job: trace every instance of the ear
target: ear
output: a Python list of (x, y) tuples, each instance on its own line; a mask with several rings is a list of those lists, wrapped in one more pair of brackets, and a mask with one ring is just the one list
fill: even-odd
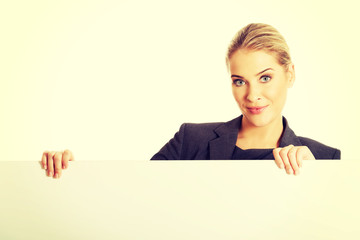
[(288, 69), (287, 74), (289, 83), (288, 87), (291, 88), (293, 85), (295, 81), (295, 68), (293, 63), (290, 63)]

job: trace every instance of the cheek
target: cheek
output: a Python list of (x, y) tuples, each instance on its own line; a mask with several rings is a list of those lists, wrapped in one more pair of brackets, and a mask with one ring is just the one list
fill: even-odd
[(286, 86), (285, 86), (281, 85), (283, 86), (278, 86), (267, 89), (265, 97), (270, 100), (275, 104), (283, 105), (286, 99), (287, 94), (287, 90)]
[(275, 101), (279, 99), (282, 94), (280, 90), (279, 92), (279, 88), (270, 88), (269, 90), (268, 88), (266, 92), (265, 90), (265, 97), (268, 99), (272, 99), (270, 100)]
[(233, 87), (232, 88), (232, 93), (236, 102), (240, 103), (241, 102), (243, 97), (242, 95), (243, 95), (239, 88)]

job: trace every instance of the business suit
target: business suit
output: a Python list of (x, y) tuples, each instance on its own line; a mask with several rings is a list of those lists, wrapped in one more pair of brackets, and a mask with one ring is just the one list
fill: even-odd
[[(228, 122), (208, 123), (197, 124), (189, 123), (182, 124), (179, 131), (175, 135), (163, 148), (150, 159), (152, 160), (209, 160), (232, 159), (232, 155), (236, 145), (237, 137), (240, 124), (241, 126), (242, 115)], [(280, 141), (279, 147), (284, 147), (291, 144), (295, 146), (307, 146), (310, 150), (316, 159), (340, 159), (340, 150), (330, 147), (311, 139), (297, 136), (295, 134), (289, 127), (286, 119), (283, 116), (283, 123), (284, 129)]]

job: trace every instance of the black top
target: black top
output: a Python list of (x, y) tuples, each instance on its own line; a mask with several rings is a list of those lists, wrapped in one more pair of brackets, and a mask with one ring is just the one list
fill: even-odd
[(232, 160), (274, 160), (273, 153), (273, 149), (248, 149), (244, 150), (236, 146), (233, 153), (232, 158)]
[[(154, 155), (151, 159), (154, 160), (230, 160), (235, 158), (233, 157), (244, 159), (245, 155), (234, 153), (239, 129), (241, 126), (242, 119), (242, 115), (228, 122), (208, 123), (197, 124), (191, 123), (185, 123), (181, 125), (180, 129), (170, 141), (161, 148), (159, 152)], [(285, 147), (291, 144), (295, 146), (307, 146), (310, 150), (316, 159), (340, 159), (340, 150), (335, 148), (330, 147), (311, 139), (303, 137), (296, 136), (289, 126), (286, 119), (283, 116), (283, 123), (284, 129), (279, 142), (279, 147)], [(254, 154), (259, 150), (253, 149), (256, 152), (249, 151), (246, 156), (256, 157), (254, 159), (258, 159)]]

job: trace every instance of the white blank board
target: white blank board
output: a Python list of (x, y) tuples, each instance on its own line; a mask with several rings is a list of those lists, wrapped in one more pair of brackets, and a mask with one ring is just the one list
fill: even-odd
[(61, 178), (57, 179), (47, 178), (37, 161), (16, 161), (0, 162), (0, 239), (12, 240), (29, 239), (95, 239), (155, 239), (159, 240), (194, 239), (328, 239), (360, 239), (359, 222), (360, 204), (360, 161), (340, 160), (342, 161), (306, 161), (299, 176), (290, 176), (276, 167), (273, 161), (82, 161), (72, 162)]

